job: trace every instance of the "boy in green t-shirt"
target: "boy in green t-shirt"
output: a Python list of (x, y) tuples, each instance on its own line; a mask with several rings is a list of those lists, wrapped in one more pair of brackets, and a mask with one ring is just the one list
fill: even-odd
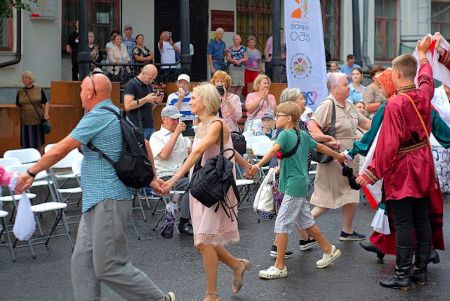
[(315, 148), (320, 152), (334, 157), (340, 163), (345, 161), (345, 155), (337, 153), (325, 146), (316, 142), (305, 132), (298, 129), (298, 123), (300, 116), (300, 108), (295, 102), (284, 102), (277, 107), (276, 124), (277, 128), (283, 128), (274, 145), (258, 164), (254, 165), (247, 175), (251, 177), (275, 155), (281, 159), (280, 170), (279, 191), (285, 195), (276, 219), (274, 232), (276, 233), (278, 250), (275, 265), (266, 270), (262, 270), (258, 273), (261, 278), (272, 279), (287, 277), (287, 269), (285, 265), (285, 255), (288, 239), (288, 233), (292, 233), (296, 223), (305, 230), (319, 243), (323, 250), (323, 258), (315, 263), (318, 268), (324, 268), (338, 258), (342, 252), (328, 242), (316, 225), (306, 199), (309, 180), (307, 161), (310, 150)]

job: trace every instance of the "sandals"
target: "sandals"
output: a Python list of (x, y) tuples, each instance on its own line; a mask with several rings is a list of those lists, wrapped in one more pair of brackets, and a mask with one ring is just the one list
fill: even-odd
[[(239, 261), (233, 269), (232, 267), (232, 270), (236, 270), (239, 267), (240, 263), (243, 263), (245, 267), (246, 268), (242, 271), (241, 278), (242, 279), (236, 279), (234, 276), (233, 278), (232, 289), (233, 287), (233, 292), (238, 293), (244, 284), (243, 275), (245, 271), (250, 271), (250, 270), (252, 267), (252, 263), (245, 259), (239, 259)], [(234, 291), (235, 289), (236, 291), (236, 292)]]

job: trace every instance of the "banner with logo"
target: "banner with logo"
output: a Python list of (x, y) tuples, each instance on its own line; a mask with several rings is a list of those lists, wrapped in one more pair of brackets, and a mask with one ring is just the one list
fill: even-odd
[(287, 53), (286, 64), (287, 81), (289, 87), (298, 87), (305, 96), (306, 101), (306, 105), (314, 111), (320, 103), (329, 95), (326, 86), (327, 76), (323, 33), (320, 0), (285, 0), (285, 32)]

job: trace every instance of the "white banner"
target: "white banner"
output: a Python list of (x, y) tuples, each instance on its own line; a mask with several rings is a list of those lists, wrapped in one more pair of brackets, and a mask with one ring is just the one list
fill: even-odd
[(287, 54), (286, 63), (286, 68), (288, 87), (298, 87), (305, 96), (306, 101), (306, 105), (314, 111), (321, 101), (322, 101), (329, 95), (326, 87), (327, 77), (324, 43), (320, 0), (285, 0), (285, 25)]

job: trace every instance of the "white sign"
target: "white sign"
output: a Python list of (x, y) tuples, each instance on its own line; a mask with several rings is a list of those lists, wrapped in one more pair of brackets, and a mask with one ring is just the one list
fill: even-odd
[(97, 24), (109, 24), (109, 13), (107, 12), (97, 12)]
[(326, 87), (327, 77), (322, 21), (320, 0), (285, 0), (285, 24), (287, 56), (286, 62), (288, 87), (299, 87), (306, 99), (306, 105), (315, 111), (319, 103), (329, 95)]
[(31, 13), (30, 16), (32, 19), (53, 20), (57, 18), (57, 1), (55, 0), (39, 0), (38, 3), (30, 2), (29, 3), (31, 9)]

